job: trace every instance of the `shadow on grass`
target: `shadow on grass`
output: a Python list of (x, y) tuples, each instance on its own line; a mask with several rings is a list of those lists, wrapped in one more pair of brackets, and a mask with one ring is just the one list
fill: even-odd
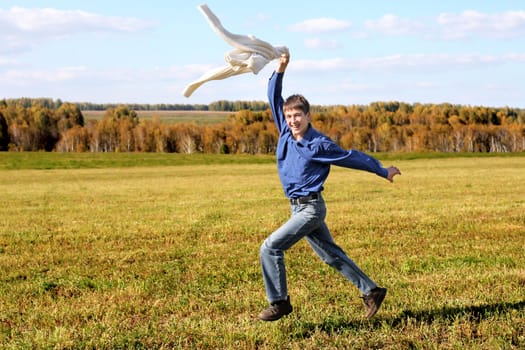
[(506, 302), (463, 307), (445, 306), (435, 309), (415, 311), (409, 310), (404, 310), (394, 317), (382, 317), (378, 315), (371, 320), (361, 319), (349, 321), (345, 321), (329, 318), (321, 323), (304, 323), (302, 331), (295, 335), (301, 338), (307, 338), (313, 333), (320, 330), (328, 334), (336, 334), (344, 331), (353, 330), (357, 330), (365, 328), (371, 330), (385, 327), (385, 325), (393, 329), (405, 326), (408, 322), (424, 324), (431, 324), (435, 321), (448, 322), (452, 322), (459, 317), (464, 318), (474, 323), (478, 323), (485, 319), (494, 315), (504, 314), (512, 310), (521, 310), (525, 309), (525, 300), (516, 302)]

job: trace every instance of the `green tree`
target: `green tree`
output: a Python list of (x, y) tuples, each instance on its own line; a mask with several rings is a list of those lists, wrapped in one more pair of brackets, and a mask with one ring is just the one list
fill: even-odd
[(0, 151), (7, 151), (10, 139), (9, 137), (8, 128), (7, 122), (3, 115), (1, 109), (0, 112)]
[(84, 118), (80, 109), (76, 104), (68, 103), (64, 103), (56, 110), (55, 115), (57, 122), (58, 131), (63, 132), (75, 126), (84, 126)]

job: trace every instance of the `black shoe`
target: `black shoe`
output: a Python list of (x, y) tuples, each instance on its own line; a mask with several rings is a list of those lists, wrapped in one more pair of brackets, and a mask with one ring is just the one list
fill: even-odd
[(367, 294), (362, 297), (366, 308), (367, 309), (366, 318), (372, 318), (376, 314), (382, 303), (385, 297), (387, 292), (387, 288), (376, 287), (371, 291)]
[(273, 303), (267, 308), (261, 312), (258, 316), (259, 319), (265, 321), (275, 321), (291, 313), (293, 309), (288, 296), (287, 299), (282, 301)]

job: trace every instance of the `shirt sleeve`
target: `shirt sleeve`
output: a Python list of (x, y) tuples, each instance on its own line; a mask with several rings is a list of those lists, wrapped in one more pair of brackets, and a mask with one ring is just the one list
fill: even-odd
[(282, 106), (283, 108), (284, 101), (282, 97), (282, 84), (284, 73), (278, 73), (274, 71), (269, 80), (268, 85), (268, 98), (273, 118), (276, 125), (280, 133), (286, 125)]
[(366, 171), (373, 173), (384, 178), (387, 178), (388, 172), (377, 159), (362, 152), (355, 150), (345, 150), (343, 149), (333, 142), (325, 140), (325, 141), (319, 144), (319, 147), (313, 159), (320, 162), (332, 164), (338, 166), (354, 169)]

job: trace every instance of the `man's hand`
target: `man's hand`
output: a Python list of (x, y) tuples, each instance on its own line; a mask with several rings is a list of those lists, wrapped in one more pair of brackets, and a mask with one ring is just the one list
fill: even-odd
[(393, 179), (395, 175), (401, 175), (401, 173), (399, 169), (396, 167), (392, 166), (388, 168), (387, 169), (388, 173), (387, 180), (390, 180), (388, 181), (393, 182)]
[(290, 57), (289, 53), (282, 53), (280, 57), (279, 58), (278, 66), (276, 70), (277, 73), (283, 73), (286, 69), (287, 66), (289, 62)]

